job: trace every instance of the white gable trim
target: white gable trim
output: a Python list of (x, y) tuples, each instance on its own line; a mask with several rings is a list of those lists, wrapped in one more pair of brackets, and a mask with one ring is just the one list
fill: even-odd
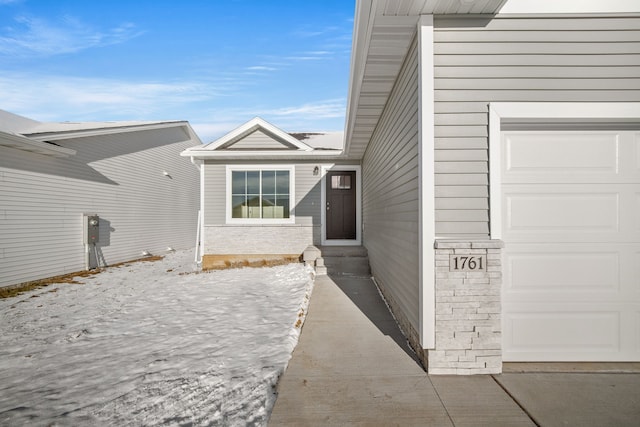
[(263, 130), (266, 133), (291, 145), (302, 151), (311, 151), (314, 149), (294, 137), (264, 120), (258, 117), (256, 117), (242, 125), (215, 141), (205, 146), (193, 151), (210, 151), (215, 150), (228, 143), (238, 140), (247, 135), (259, 129)]

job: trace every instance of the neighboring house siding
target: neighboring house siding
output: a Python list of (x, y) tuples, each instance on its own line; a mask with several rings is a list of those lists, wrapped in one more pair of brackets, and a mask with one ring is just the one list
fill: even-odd
[(414, 40), (387, 104), (362, 160), (363, 188), (363, 206), (364, 244), (368, 250), (373, 275), (384, 291), (388, 299), (392, 300), (392, 307), (397, 306), (396, 313), (407, 317), (400, 322), (408, 321), (415, 331), (419, 331), (419, 320), (418, 203), (418, 67), (417, 44)]
[(470, 20), (435, 19), (435, 125), (436, 235), (441, 238), (487, 238), (489, 234), (488, 191), (488, 103), (501, 101), (518, 102), (599, 102), (640, 101), (640, 18), (497, 18), (488, 23), (473, 25)]
[(102, 259), (107, 265), (142, 257), (142, 251), (163, 255), (169, 246), (179, 250), (195, 246), (199, 189), (198, 171), (187, 159), (179, 156), (181, 151), (195, 144), (191, 141), (174, 143), (187, 138), (183, 130), (176, 128), (58, 141), (59, 145), (77, 150), (77, 155), (66, 158), (56, 158), (9, 148), (0, 148), (0, 287), (77, 271), (85, 269), (82, 213), (94, 213), (100, 215), (100, 231), (98, 247)]
[[(228, 254), (234, 255), (245, 254), (301, 254), (308, 245), (320, 244), (321, 220), (321, 176), (312, 174), (317, 165), (320, 171), (323, 164), (313, 163), (306, 164), (300, 163), (295, 164), (295, 202), (293, 209), (296, 224), (255, 224), (226, 224), (226, 169), (227, 163), (221, 164), (209, 161), (204, 166), (205, 173), (204, 184), (204, 253), (217, 255)], [(265, 162), (253, 162), (243, 161), (238, 163), (244, 165), (259, 165)], [(266, 162), (271, 164), (286, 165), (282, 161)]]

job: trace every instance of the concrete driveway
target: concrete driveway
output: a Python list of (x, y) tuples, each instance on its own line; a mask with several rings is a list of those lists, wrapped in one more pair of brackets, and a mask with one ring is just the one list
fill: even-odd
[(278, 385), (278, 397), (269, 422), (270, 426), (510, 426), (597, 426), (640, 427), (640, 364), (610, 365), (608, 370), (624, 368), (627, 373), (612, 373), (592, 365), (507, 365), (505, 373), (498, 375), (456, 376), (428, 376), (418, 363), (370, 278), (334, 275), (317, 277), (308, 313), (300, 339), (287, 368)]

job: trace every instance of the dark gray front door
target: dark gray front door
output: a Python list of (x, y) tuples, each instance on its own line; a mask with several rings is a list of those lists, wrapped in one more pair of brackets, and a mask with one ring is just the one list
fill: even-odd
[(326, 223), (326, 239), (356, 240), (356, 175), (355, 171), (335, 171), (333, 172), (328, 172), (326, 178)]

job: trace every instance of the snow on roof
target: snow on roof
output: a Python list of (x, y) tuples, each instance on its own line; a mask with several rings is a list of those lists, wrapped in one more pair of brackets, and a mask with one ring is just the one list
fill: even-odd
[(289, 134), (315, 149), (324, 149), (341, 150), (343, 147), (344, 131), (334, 131), (330, 132), (294, 132)]

